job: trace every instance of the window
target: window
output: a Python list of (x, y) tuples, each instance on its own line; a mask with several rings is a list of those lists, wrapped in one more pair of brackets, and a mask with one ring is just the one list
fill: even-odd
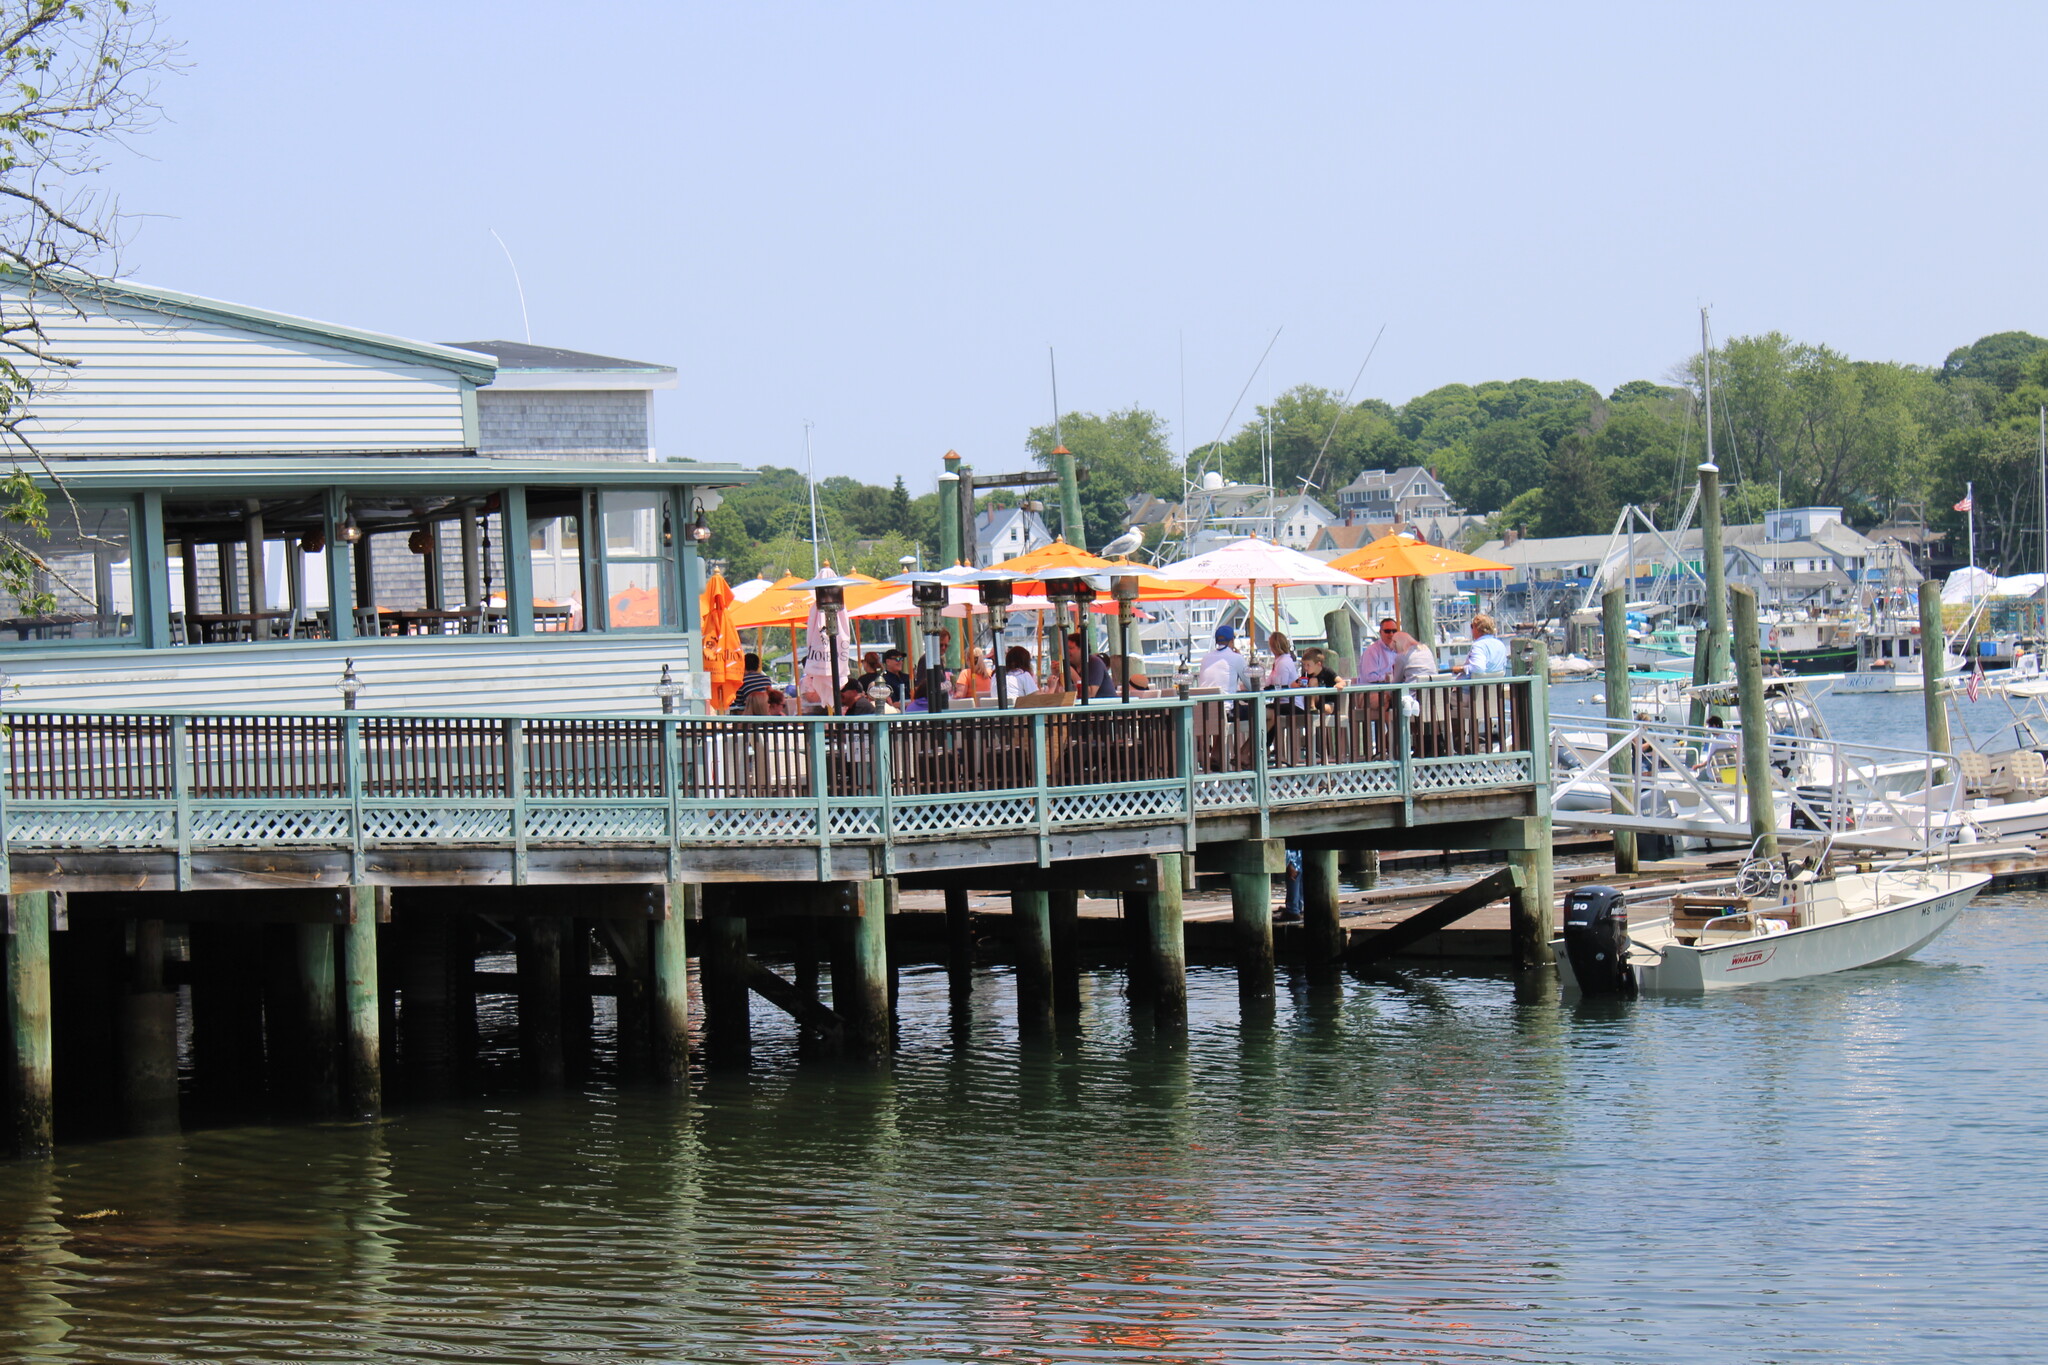
[(651, 491), (606, 491), (599, 495), (604, 539), (604, 573), (607, 628), (615, 630), (650, 629), (678, 629), (674, 534), (668, 493)]
[(6, 533), (33, 553), (42, 562), (34, 568), (24, 592), (8, 595), (6, 616), (0, 620), (0, 642), (12, 647), (55, 640), (124, 638), (134, 635), (130, 509), (125, 505), (71, 505), (58, 495), (49, 504), (47, 538), (23, 525), (7, 523)]
[(585, 597), (586, 570), (581, 539), (584, 497), (580, 491), (529, 489), (527, 497), (529, 554), (531, 558), (533, 622), (536, 632), (580, 631), (586, 628)]

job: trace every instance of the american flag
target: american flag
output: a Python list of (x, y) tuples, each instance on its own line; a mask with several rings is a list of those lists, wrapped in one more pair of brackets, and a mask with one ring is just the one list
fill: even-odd
[(1973, 498), (1967, 495), (1965, 498), (1954, 505), (1954, 510), (1958, 512), (1969, 513), (1973, 511)]
[(1966, 694), (1969, 701), (1974, 703), (1980, 699), (1980, 695), (1982, 680), (1982, 667), (1980, 663), (1971, 669), (1966, 686)]

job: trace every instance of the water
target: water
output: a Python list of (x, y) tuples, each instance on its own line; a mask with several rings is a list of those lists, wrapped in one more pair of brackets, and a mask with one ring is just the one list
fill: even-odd
[[(1837, 694), (1824, 684), (1817, 684), (1818, 706), (1833, 738), (1848, 743), (1918, 750), (1926, 748), (1924, 701), (1920, 692)], [(2004, 701), (1986, 692), (1978, 703), (1954, 702), (1951, 713), (1956, 747), (2008, 748), (2013, 715)], [(1574, 715), (1604, 715), (1602, 683), (1563, 683), (1550, 688), (1553, 715), (1567, 720)]]
[(1021, 1046), (1009, 1021), (1007, 977), (983, 976), (974, 1017), (952, 1033), (942, 975), (906, 972), (903, 1051), (889, 1068), (804, 1065), (758, 1005), (761, 1065), (750, 1075), (700, 1077), (681, 1095), (604, 1088), (556, 1098), (509, 1095), (404, 1114), (379, 1127), (241, 1128), (69, 1148), (52, 1167), (0, 1166), (0, 1358), (105, 1362), (1122, 1361), (1900, 1362), (2037, 1359), (2048, 1289), (2040, 1215), (2048, 1177), (2040, 1130), (2048, 1081), (2037, 1055), (2048, 1032), (2048, 897), (2016, 893), (1974, 909), (1917, 961), (1702, 1000), (1564, 1007), (1550, 988), (1424, 970), (1286, 983), (1270, 1023), (1242, 1024), (1232, 974), (1197, 969), (1184, 1041), (1133, 1028), (1114, 976), (1090, 976), (1080, 1024), (1054, 1045)]

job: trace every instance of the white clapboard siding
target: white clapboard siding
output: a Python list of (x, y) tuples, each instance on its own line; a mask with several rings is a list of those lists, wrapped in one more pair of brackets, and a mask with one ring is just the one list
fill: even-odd
[(658, 714), (656, 687), (664, 663), (678, 686), (688, 684), (691, 648), (684, 637), (670, 635), (525, 641), (489, 636), (179, 647), (162, 650), (49, 651), (33, 656), (0, 655), (6, 682), (0, 711), (185, 708), (219, 711), (338, 710), (343, 659), (352, 658), (363, 687), (360, 710), (424, 710), (533, 715)]
[(460, 449), (464, 447), (463, 382), (455, 370), (212, 321), (199, 321), (116, 302), (90, 304), (84, 312), (57, 311), (44, 315), (45, 344), (51, 354), (78, 362), (74, 368), (39, 371), (22, 433), (45, 455), (173, 455), (196, 452)]

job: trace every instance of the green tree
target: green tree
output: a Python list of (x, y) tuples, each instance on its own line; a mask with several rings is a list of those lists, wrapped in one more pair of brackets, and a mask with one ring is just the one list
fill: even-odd
[(2011, 393), (2021, 381), (2026, 361), (2048, 348), (2048, 340), (2026, 332), (2014, 331), (1993, 334), (1950, 352), (1941, 369), (1942, 381), (1970, 380), (1983, 383), (2003, 393)]
[(915, 536), (916, 531), (911, 502), (903, 478), (900, 474), (895, 480), (890, 494), (891, 528), (908, 536)]
[[(1061, 439), (1089, 474), (1080, 488), (1084, 526), (1083, 537), (1089, 547), (1098, 546), (1124, 532), (1129, 498), (1140, 493), (1179, 497), (1181, 472), (1171, 448), (1168, 429), (1156, 414), (1135, 406), (1105, 415), (1072, 412), (1061, 418)], [(1052, 469), (1053, 428), (1033, 427), (1026, 439), (1026, 449), (1044, 468)], [(1056, 485), (1053, 492), (1041, 495), (1049, 507), (1048, 522), (1058, 526)]]
[(1619, 504), (1613, 500), (1605, 467), (1595, 456), (1594, 439), (1589, 432), (1574, 432), (1561, 440), (1550, 461), (1545, 481), (1542, 508), (1536, 523), (1539, 534), (1547, 536), (1585, 535), (1605, 530), (1612, 524)]
[(753, 539), (748, 535), (744, 518), (728, 504), (722, 503), (710, 512), (707, 519), (711, 534), (705, 551), (710, 557), (724, 561), (729, 582), (736, 583), (754, 577), (759, 567), (760, 555)]

